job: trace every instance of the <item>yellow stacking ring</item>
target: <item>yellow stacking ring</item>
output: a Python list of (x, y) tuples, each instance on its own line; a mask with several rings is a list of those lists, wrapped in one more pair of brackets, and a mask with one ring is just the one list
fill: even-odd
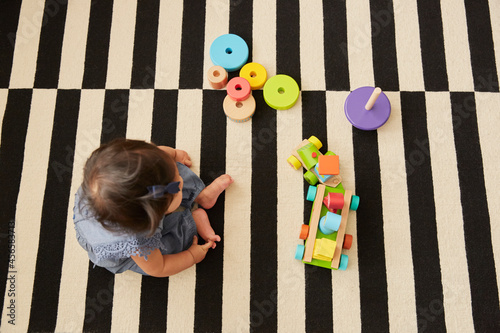
[(255, 63), (248, 63), (242, 67), (239, 74), (243, 78), (247, 79), (250, 84), (252, 90), (256, 90), (262, 88), (267, 80), (267, 72), (265, 68), (261, 64)]

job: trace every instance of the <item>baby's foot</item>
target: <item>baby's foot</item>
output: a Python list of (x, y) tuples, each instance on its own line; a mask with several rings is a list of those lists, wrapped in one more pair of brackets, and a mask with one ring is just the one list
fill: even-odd
[(204, 208), (208, 209), (212, 208), (215, 204), (220, 194), (234, 181), (230, 175), (224, 174), (217, 178), (199, 194), (195, 201)]
[(206, 213), (204, 209), (198, 208), (192, 214), (196, 224), (198, 234), (207, 242), (210, 240), (214, 242), (212, 246), (213, 250), (216, 246), (216, 242), (220, 242), (221, 238), (218, 234), (217, 236), (210, 224), (210, 222)]

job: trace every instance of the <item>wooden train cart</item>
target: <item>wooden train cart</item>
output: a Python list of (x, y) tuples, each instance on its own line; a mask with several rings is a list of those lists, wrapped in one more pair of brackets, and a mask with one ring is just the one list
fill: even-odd
[[(352, 242), (352, 236), (345, 233), (349, 214), (349, 210), (357, 210), (359, 203), (359, 197), (353, 196), (351, 190), (344, 190), (342, 183), (335, 187), (331, 187), (321, 184), (317, 186), (310, 186), (308, 191), (307, 198), (310, 201), (314, 201), (309, 223), (309, 225), (303, 224), (301, 231), (300, 238), (305, 240), (305, 245), (300, 244), (297, 246), (295, 258), (305, 263), (325, 268), (346, 270), (348, 262), (348, 256), (341, 253), (343, 248), (350, 249)], [(333, 213), (323, 204), (325, 198), (331, 193), (337, 193), (343, 196), (342, 208)], [(325, 227), (321, 228), (320, 223), (325, 223), (328, 215), (339, 221), (332, 231)]]

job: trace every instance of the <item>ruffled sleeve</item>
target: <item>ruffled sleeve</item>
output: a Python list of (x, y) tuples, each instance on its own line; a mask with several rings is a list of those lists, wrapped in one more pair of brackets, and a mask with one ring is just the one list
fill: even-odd
[(162, 234), (158, 232), (150, 237), (131, 237), (127, 239), (117, 240), (112, 243), (106, 243), (93, 246), (93, 252), (98, 260), (109, 260), (127, 258), (138, 255), (144, 257), (146, 261), (153, 250), (163, 248), (163, 243), (160, 241)]

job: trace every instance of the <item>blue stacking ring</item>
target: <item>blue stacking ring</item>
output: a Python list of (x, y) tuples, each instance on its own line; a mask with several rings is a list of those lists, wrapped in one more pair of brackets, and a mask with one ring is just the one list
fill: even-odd
[(218, 37), (214, 40), (210, 48), (210, 56), (213, 63), (215, 65), (221, 66), (229, 72), (232, 72), (238, 70), (247, 62), (249, 54), (249, 49), (247, 43), (240, 37), (234, 34), (226, 34)]

